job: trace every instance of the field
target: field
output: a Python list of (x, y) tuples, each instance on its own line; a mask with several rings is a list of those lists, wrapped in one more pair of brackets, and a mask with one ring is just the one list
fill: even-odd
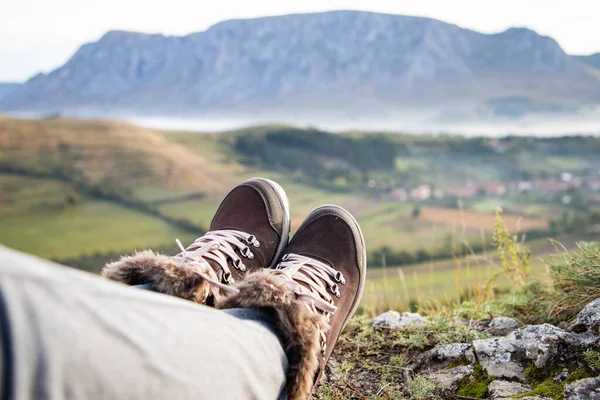
[[(494, 215), (490, 213), (486, 213), (468, 210), (445, 209), (437, 207), (424, 207), (420, 213), (420, 218), (426, 221), (459, 227), (462, 230), (472, 230), (490, 232), (493, 230), (494, 222)], [(506, 226), (512, 231), (525, 231), (537, 229), (544, 229), (548, 227), (548, 220), (540, 218), (524, 217), (517, 215), (506, 215), (503, 219)]]
[(185, 242), (193, 240), (189, 233), (178, 229), (159, 219), (104, 201), (86, 201), (78, 206), (61, 210), (38, 210), (21, 213), (0, 214), (2, 221), (2, 229), (0, 229), (0, 243), (13, 248), (47, 258), (68, 258), (98, 252), (128, 252), (134, 249), (150, 248), (174, 242), (176, 237)]
[[(113, 122), (54, 119), (33, 121), (0, 117), (0, 243), (44, 258), (71, 259), (94, 255), (94, 261), (100, 264), (104, 257), (136, 249), (172, 246), (176, 237), (187, 243), (208, 226), (219, 202), (231, 187), (255, 175), (277, 180), (286, 190), (292, 205), (292, 230), (296, 229), (312, 208), (324, 204), (339, 204), (353, 213), (361, 225), (370, 254), (381, 249), (405, 253), (422, 264), (370, 269), (362, 311), (370, 313), (388, 308), (407, 309), (431, 299), (453, 300), (484, 285), (497, 271), (497, 267), (478, 261), (454, 260), (430, 261), (440, 252), (448, 256), (452, 250), (467, 244), (485, 252), (490, 250), (495, 207), (504, 207), (503, 221), (511, 232), (548, 229), (548, 216), (561, 215), (567, 208), (546, 198), (524, 197), (477, 197), (468, 201), (397, 201), (390, 195), (391, 189), (401, 184), (408, 187), (426, 183), (442, 188), (470, 179), (495, 180), (507, 175), (531, 174), (546, 167), (545, 174), (565, 168), (595, 168), (592, 160), (582, 161), (575, 151), (573, 156), (545, 154), (526, 141), (525, 153), (509, 157), (489, 152), (477, 139), (469, 140), (457, 137), (423, 137), (404, 135), (376, 135), (376, 141), (363, 133), (353, 132), (339, 136), (287, 127), (256, 127), (238, 131), (219, 133), (164, 132)], [(392, 160), (391, 169), (370, 166), (378, 161), (378, 150), (390, 160), (389, 146), (398, 146), (399, 152)], [(547, 241), (532, 243), (537, 255), (546, 255), (552, 250)], [(372, 151), (359, 171), (353, 164), (353, 159)], [(520, 162), (531, 170), (505, 172)], [(386, 265), (386, 259), (370, 257), (370, 265)], [(318, 142), (324, 134), (327, 140), (313, 148), (304, 135)], [(540, 143), (539, 148), (554, 147), (561, 149), (562, 144)], [(574, 145), (586, 148), (597, 145), (575, 141)], [(570, 244), (585, 236), (567, 237)], [(499, 278), (497, 285), (502, 288), (508, 283)], [(272, 153), (284, 158), (269, 158)], [(97, 270), (101, 265), (93, 265), (90, 269)]]
[[(508, 289), (511, 285), (510, 281), (502, 274), (498, 274), (503, 270), (492, 261), (480, 258), (476, 259), (449, 260), (427, 263), (404, 267), (391, 267), (370, 270), (362, 302), (362, 311), (372, 316), (390, 309), (405, 311), (414, 311), (417, 304), (423, 306), (431, 302), (439, 301), (451, 304), (456, 303), (474, 293), (483, 291), (487, 283), (493, 278), (494, 287), (501, 290)], [(546, 272), (542, 260), (534, 259), (532, 265), (532, 276), (542, 278)]]

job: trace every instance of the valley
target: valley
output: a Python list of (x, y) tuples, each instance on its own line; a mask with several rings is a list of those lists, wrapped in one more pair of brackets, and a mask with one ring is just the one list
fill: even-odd
[[(481, 257), (493, 248), (494, 211), (502, 206), (504, 223), (511, 233), (520, 233), (540, 257), (554, 251), (547, 238), (554, 238), (573, 248), (577, 240), (594, 238), (600, 223), (600, 161), (596, 156), (600, 150), (600, 139), (589, 137), (554, 138), (550, 139), (511, 137), (497, 139), (454, 136), (425, 136), (356, 131), (336, 133), (278, 125), (254, 127), (224, 132), (161, 131), (117, 122), (60, 119), (26, 120), (0, 116), (0, 244), (97, 273), (103, 263), (128, 252), (150, 247), (169, 253), (176, 253), (175, 237), (187, 244), (207, 229), (218, 204), (232, 186), (254, 176), (264, 176), (282, 183), (291, 201), (293, 230), (313, 207), (331, 202), (349, 209), (358, 219), (365, 235), (372, 273), (365, 300), (374, 311), (387, 307), (390, 288), (408, 284), (414, 296), (394, 300), (401, 309), (424, 298), (419, 288), (431, 287), (431, 280), (442, 283), (434, 297), (461, 296), (462, 284), (481, 285), (494, 275), (493, 259), (482, 265)], [(397, 270), (407, 274), (400, 282)]]

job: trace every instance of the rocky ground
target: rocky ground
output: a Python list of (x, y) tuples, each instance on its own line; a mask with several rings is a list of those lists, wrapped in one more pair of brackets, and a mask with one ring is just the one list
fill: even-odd
[(572, 323), (529, 325), (522, 326), (517, 320), (501, 316), (490, 320), (467, 320), (442, 316), (424, 318), (418, 314), (389, 311), (373, 319), (356, 318), (343, 334), (331, 360), (325, 377), (316, 394), (317, 399), (473, 399), (502, 399), (519, 398), (529, 400), (583, 400), (600, 399), (600, 297), (586, 306)]

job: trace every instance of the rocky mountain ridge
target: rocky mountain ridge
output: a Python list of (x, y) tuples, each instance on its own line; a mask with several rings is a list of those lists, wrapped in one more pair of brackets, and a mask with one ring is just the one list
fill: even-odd
[(390, 115), (398, 110), (456, 106), (477, 107), (496, 98), (525, 98), (534, 103), (541, 100), (571, 107), (585, 106), (600, 101), (600, 76), (580, 59), (567, 55), (555, 40), (524, 28), (513, 28), (497, 34), (484, 34), (432, 19), (354, 11), (336, 11), (324, 13), (293, 15), (221, 22), (204, 31), (181, 37), (118, 31), (107, 32), (98, 42), (83, 45), (66, 64), (48, 74), (39, 74), (0, 101), (0, 110), (97, 114), (124, 113), (171, 115), (275, 115), (305, 114), (309, 116), (330, 115), (341, 118), (357, 111), (365, 115)]

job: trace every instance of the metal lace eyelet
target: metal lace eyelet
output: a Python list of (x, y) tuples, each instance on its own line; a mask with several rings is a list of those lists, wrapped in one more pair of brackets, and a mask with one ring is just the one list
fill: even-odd
[(334, 284), (330, 286), (330, 290), (339, 298), (341, 295), (341, 293), (338, 285), (336, 284)]
[(254, 255), (250, 250), (248, 246), (241, 251), (241, 254), (245, 257), (250, 258), (248, 259), (253, 259), (254, 257)]
[(285, 254), (282, 258), (282, 261), (288, 261), (289, 259), (289, 254)]
[(247, 243), (257, 248), (260, 247), (260, 243), (256, 237), (255, 235), (250, 235), (246, 240)]
[(231, 277), (232, 279), (232, 274), (229, 272), (223, 272), (222, 281), (225, 283), (230, 283)]
[(337, 271), (334, 278), (335, 278), (336, 281), (342, 284), (345, 284), (346, 282), (345, 278), (341, 272)]
[(247, 269), (244, 263), (239, 259), (233, 263), (233, 265), (234, 267), (239, 270), (243, 272), (244, 271)]

